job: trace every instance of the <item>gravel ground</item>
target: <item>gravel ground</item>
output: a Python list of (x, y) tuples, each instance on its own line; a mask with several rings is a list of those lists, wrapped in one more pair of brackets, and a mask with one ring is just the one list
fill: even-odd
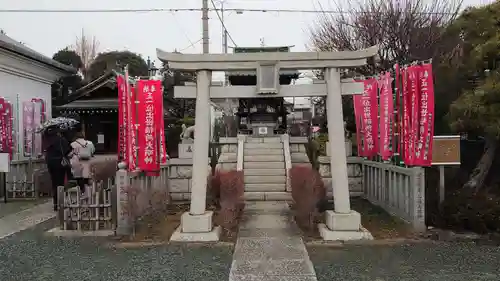
[(473, 243), (451, 243), (437, 242), (435, 243), (419, 243), (411, 245), (371, 246), (346, 246), (342, 247), (316, 246), (309, 246), (308, 251), (315, 268), (318, 281), (330, 281), (343, 280), (356, 281), (360, 280), (381, 281), (395, 280), (414, 281), (461, 281), (468, 280), (473, 281), (500, 280), (500, 247), (494, 246), (479, 246)]
[(157, 246), (126, 248), (115, 248), (109, 247), (109, 241), (104, 238), (62, 238), (48, 237), (42, 233), (48, 229), (54, 227), (56, 221), (52, 220), (28, 230), (0, 240), (0, 280), (12, 281), (23, 280), (35, 281), (50, 280), (76, 280), (80, 281), (115, 280), (125, 281), (130, 280), (152, 281), (161, 280), (194, 280), (215, 281), (228, 280), (232, 257), (233, 248), (229, 246), (191, 245), (191, 246), (176, 244)]

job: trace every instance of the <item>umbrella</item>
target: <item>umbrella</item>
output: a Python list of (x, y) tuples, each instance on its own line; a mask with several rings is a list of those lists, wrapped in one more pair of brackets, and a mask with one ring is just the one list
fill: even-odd
[(60, 128), (62, 130), (67, 130), (72, 128), (77, 124), (80, 122), (76, 120), (71, 118), (63, 117), (57, 117), (46, 121), (37, 128), (36, 132), (42, 132), (46, 130), (47, 128), (56, 126)]

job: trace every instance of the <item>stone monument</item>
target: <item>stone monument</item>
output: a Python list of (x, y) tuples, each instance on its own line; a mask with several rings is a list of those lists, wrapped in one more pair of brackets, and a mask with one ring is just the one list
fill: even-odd
[(182, 126), (182, 132), (180, 135), (181, 142), (178, 146), (178, 148), (179, 158), (184, 159), (192, 159), (193, 157), (194, 134), (194, 126), (191, 126), (187, 127), (184, 123)]

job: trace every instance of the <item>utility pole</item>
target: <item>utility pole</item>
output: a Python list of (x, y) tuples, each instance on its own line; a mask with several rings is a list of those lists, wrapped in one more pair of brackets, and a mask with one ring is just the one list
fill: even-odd
[[(222, 31), (222, 52), (225, 54), (229, 53), (228, 52), (228, 40), (227, 42), (228, 36), (227, 29), (225, 28), (224, 17), (224, 4), (225, 0), (222, 0), (221, 3), (221, 11)], [(229, 84), (228, 81), (228, 76), (226, 71), (225, 73), (224, 86), (226, 86)], [(226, 101), (227, 102), (228, 102), (227, 98)]]
[(208, 0), (202, 0), (202, 37), (203, 53), (209, 53), (209, 34), (208, 19), (209, 21), (208, 13), (209, 9), (208, 8)]
[(225, 27), (224, 18), (224, 4), (225, 0), (224, 0), (222, 1), (221, 2), (221, 10), (222, 28), (222, 39), (223, 53), (226, 54), (228, 53), (228, 43), (227, 38), (228, 40), (228, 35), (227, 31)]

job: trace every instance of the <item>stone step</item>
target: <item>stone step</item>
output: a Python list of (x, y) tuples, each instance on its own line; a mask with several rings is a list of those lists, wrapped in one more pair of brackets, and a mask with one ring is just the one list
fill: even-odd
[(282, 148), (278, 149), (250, 149), (246, 148), (244, 149), (244, 153), (245, 157), (247, 155), (251, 156), (252, 155), (283, 155), (283, 150)]
[(283, 149), (283, 144), (281, 143), (245, 143), (244, 146), (245, 149)]
[(275, 176), (277, 175), (269, 175), (261, 176), (263, 175), (257, 176), (253, 175), (244, 175), (244, 180), (245, 184), (276, 184), (285, 184), (286, 182), (286, 177), (281, 175)]
[(246, 140), (247, 143), (281, 143), (281, 138), (279, 137), (248, 137)]
[(248, 192), (282, 192), (286, 191), (286, 188), (285, 183), (246, 183), (245, 181), (245, 191)]
[(279, 192), (245, 192), (244, 195), (244, 199), (248, 201), (292, 201), (291, 192), (281, 191)]
[(244, 157), (244, 161), (247, 162), (284, 162), (284, 155), (249, 155)]
[(247, 176), (263, 176), (267, 175), (280, 176), (285, 176), (286, 174), (286, 170), (281, 168), (275, 169), (250, 169), (246, 168), (248, 169), (244, 169), (244, 175)]
[(283, 169), (285, 168), (285, 164), (283, 161), (269, 162), (250, 162), (245, 159), (244, 164), (243, 166), (244, 170), (249, 169)]

